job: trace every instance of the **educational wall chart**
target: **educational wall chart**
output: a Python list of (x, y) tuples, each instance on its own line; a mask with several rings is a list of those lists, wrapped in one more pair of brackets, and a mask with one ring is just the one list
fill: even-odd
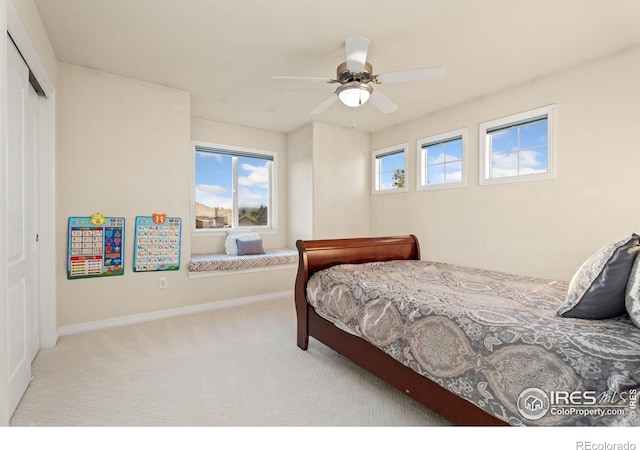
[(135, 229), (134, 260), (133, 268), (135, 272), (178, 270), (180, 265), (181, 225), (181, 219), (176, 217), (168, 217), (164, 214), (154, 214), (150, 216), (140, 216), (136, 217)]
[(68, 217), (68, 242), (67, 279), (124, 275), (124, 241), (125, 219), (121, 217), (106, 217), (98, 212), (88, 217)]

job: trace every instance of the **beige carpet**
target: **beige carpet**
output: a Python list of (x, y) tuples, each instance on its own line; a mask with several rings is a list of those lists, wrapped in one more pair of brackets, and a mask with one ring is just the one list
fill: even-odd
[(448, 426), (447, 421), (313, 339), (305, 352), (295, 346), (295, 313), (292, 299), (257, 303), (186, 316), (62, 337), (55, 348), (40, 351), (33, 364), (33, 380), (11, 420), (11, 426), (83, 426), (225, 426), (279, 427), (288, 426)]

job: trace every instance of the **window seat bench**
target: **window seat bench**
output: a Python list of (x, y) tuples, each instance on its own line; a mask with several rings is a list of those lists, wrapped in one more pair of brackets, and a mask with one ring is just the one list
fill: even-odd
[(265, 254), (238, 256), (234, 256), (223, 253), (192, 255), (191, 259), (187, 267), (188, 274), (191, 278), (249, 272), (280, 269), (297, 267), (298, 258), (298, 254), (297, 250), (291, 249), (276, 249), (272, 250), (265, 250)]

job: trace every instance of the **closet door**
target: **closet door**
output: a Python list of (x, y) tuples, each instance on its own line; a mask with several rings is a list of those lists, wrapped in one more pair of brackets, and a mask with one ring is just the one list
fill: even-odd
[(5, 342), (5, 375), (8, 382), (8, 412), (11, 416), (25, 391), (31, 379), (31, 364), (39, 347), (39, 309), (37, 213), (38, 206), (36, 169), (37, 165), (37, 126), (38, 97), (29, 82), (29, 69), (10, 39), (7, 50), (7, 152), (5, 164), (5, 179), (7, 183), (4, 191), (6, 208), (5, 214), (6, 220), (5, 254), (7, 271), (6, 302), (3, 323), (6, 327)]

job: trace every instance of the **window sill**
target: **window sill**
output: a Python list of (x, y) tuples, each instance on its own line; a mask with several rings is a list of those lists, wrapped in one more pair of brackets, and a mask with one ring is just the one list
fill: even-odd
[[(210, 229), (191, 229), (191, 236), (226, 236), (228, 231), (232, 231), (236, 232), (242, 230), (242, 228), (238, 228), (234, 229), (230, 228), (214, 228)], [(266, 228), (252, 227), (250, 232), (255, 232), (260, 234), (269, 235), (278, 233), (278, 228)]]

